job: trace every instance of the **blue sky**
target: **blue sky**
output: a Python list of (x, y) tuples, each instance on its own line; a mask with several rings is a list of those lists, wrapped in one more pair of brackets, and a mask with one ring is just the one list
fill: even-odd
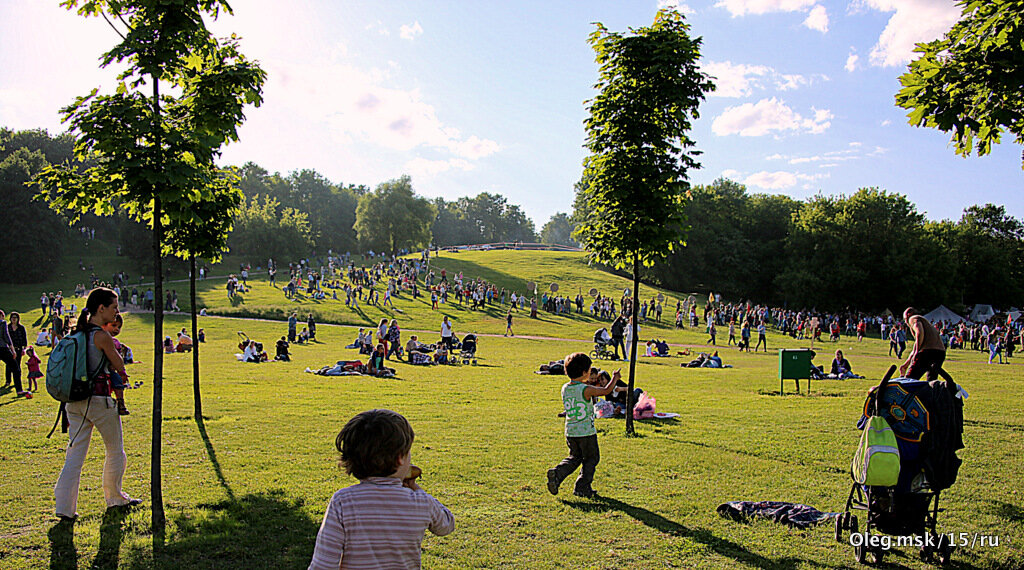
[[(335, 182), (370, 185), (409, 173), (419, 194), (450, 199), (483, 191), (501, 193), (524, 208), (540, 228), (556, 211), (569, 211), (582, 168), (585, 108), (598, 72), (586, 39), (596, 21), (616, 31), (650, 24), (662, 0), (541, 2), (423, 1), (418, 2), (234, 0), (235, 14), (213, 24), (217, 34), (239, 33), (244, 53), (260, 61), (269, 74), (264, 107), (250, 110), (239, 142), (226, 148), (222, 162), (235, 165), (251, 160), (274, 172), (312, 167)], [(914, 43), (938, 38), (960, 15), (952, 0), (692, 0), (676, 3), (704, 43), (702, 67), (718, 79), (719, 89), (702, 107), (693, 133), (704, 168), (691, 174), (692, 183), (709, 183), (722, 175), (745, 184), (751, 192), (783, 193), (801, 199), (817, 194), (848, 194), (870, 185), (907, 195), (929, 219), (958, 218), (964, 206), (988, 202), (1005, 205), (1011, 214), (1024, 219), (1019, 146), (1004, 142), (988, 157), (957, 158), (943, 132), (910, 127), (893, 100)], [(41, 127), (60, 132), (58, 109), (94, 87), (111, 90), (113, 72), (97, 70), (98, 56), (117, 39), (102, 20), (85, 20), (61, 9), (56, 0), (2, 0), (0, 14), (0, 125), (17, 129)]]

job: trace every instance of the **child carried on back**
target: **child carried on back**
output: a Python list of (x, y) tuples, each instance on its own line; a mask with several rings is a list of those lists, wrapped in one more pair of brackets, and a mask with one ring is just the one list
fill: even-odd
[[(110, 380), (111, 390), (117, 403), (118, 415), (129, 415), (130, 413), (125, 404), (124, 395), (124, 389), (128, 384), (127, 378), (122, 378), (118, 372), (111, 370), (109, 374)], [(123, 323), (123, 318), (120, 314), (116, 314), (113, 320), (102, 327), (112, 338), (115, 349), (121, 354), (122, 346), (116, 337), (120, 334)]]

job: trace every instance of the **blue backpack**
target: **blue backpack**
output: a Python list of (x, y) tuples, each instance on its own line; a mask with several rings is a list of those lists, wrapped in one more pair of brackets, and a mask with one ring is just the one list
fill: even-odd
[[(60, 403), (57, 422), (63, 421), (63, 431), (66, 432), (67, 422), (65, 412), (66, 403), (84, 400), (92, 396), (93, 388), (88, 372), (87, 357), (87, 346), (89, 331), (73, 333), (61, 339), (54, 347), (48, 358), (46, 369), (46, 384), (47, 392)], [(47, 437), (55, 431), (56, 424)]]

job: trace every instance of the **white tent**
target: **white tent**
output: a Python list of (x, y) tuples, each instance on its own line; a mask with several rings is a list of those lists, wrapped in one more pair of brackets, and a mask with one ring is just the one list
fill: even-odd
[(996, 314), (992, 306), (990, 305), (978, 304), (974, 306), (969, 318), (972, 321), (982, 323), (987, 321)]
[(964, 319), (943, 305), (940, 306), (923, 316), (932, 323), (936, 323), (943, 321), (953, 324), (957, 324), (964, 320)]

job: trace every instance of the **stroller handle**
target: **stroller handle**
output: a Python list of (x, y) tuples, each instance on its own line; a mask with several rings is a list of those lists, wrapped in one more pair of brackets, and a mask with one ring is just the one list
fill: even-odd
[(897, 365), (891, 365), (884, 375), (875, 392), (875, 414), (881, 409), (881, 401), (884, 391), (890, 380), (897, 370)]

